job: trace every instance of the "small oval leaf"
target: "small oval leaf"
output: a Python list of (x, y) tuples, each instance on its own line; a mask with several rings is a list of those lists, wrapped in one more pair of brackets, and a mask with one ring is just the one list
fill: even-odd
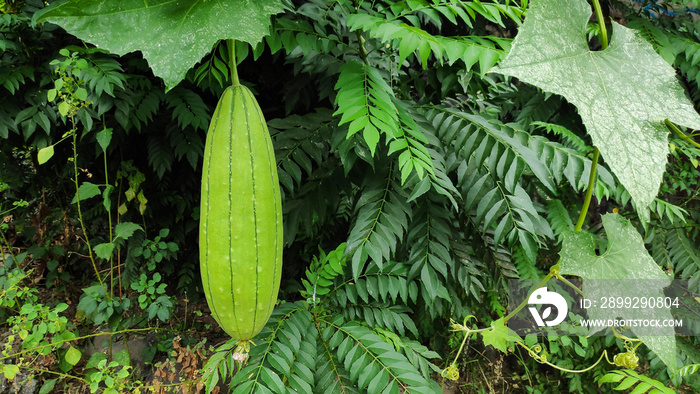
[(65, 355), (65, 361), (71, 365), (75, 365), (80, 361), (82, 354), (79, 350), (72, 346), (68, 349), (68, 350)]
[(54, 388), (57, 379), (49, 379), (44, 382), (44, 383), (39, 391), (39, 394), (47, 394), (51, 392)]
[(63, 101), (64, 102), (59, 103), (58, 107), (59, 113), (63, 116), (67, 116), (70, 111), (70, 106), (67, 102)]
[(78, 99), (82, 101), (86, 101), (87, 99), (87, 90), (84, 88), (78, 88), (75, 92), (75, 94)]
[(54, 154), (54, 146), (50, 145), (39, 150), (37, 156), (37, 160), (40, 165), (46, 163)]
[(96, 134), (96, 139), (101, 148), (102, 148), (103, 152), (106, 152), (107, 148), (109, 145), (111, 141), (112, 135), (112, 129), (110, 128), (106, 128)]
[(4, 366), (4, 375), (7, 380), (12, 380), (19, 371), (19, 367), (18, 366), (13, 364), (9, 364)]

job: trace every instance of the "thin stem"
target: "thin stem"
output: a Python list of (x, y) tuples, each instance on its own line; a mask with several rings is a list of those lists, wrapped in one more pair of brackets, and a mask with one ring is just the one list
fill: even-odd
[(596, 16), (600, 26), (600, 36), (601, 46), (604, 51), (608, 46), (608, 37), (604, 18), (600, 4), (599, 0), (593, 0), (593, 4)]
[[(131, 353), (126, 335), (126, 333), (123, 333), (122, 336), (127, 354), (129, 360), (132, 360)], [(109, 353), (110, 351), (110, 360), (112, 357), (112, 343), (113, 335), (115, 334), (113, 334), (109, 336), (110, 346)], [(120, 332), (121, 331), (126, 332), (127, 330), (124, 330), (121, 320), (118, 324), (118, 328)]]
[(574, 230), (575, 232), (580, 231), (586, 218), (592, 197), (593, 189), (594, 188), (598, 161), (599, 157), (599, 151), (597, 147), (595, 147), (589, 177), (589, 181), (588, 186), (582, 208), (581, 212)]
[(86, 384), (90, 384), (87, 380), (78, 376), (68, 374), (50, 370), (39, 368), (30, 367), (26, 367), (22, 365), (16, 365), (20, 368), (37, 373), (45, 373), (54, 375), (58, 376), (62, 379), (67, 378), (78, 380)]
[[(113, 288), (114, 286), (114, 260), (113, 256), (110, 256), (110, 294), (112, 298), (114, 294)], [(111, 214), (111, 210), (107, 210), (108, 222), (109, 233), (109, 237), (110, 243), (114, 242), (113, 235), (112, 218)], [(108, 178), (108, 173), (107, 154), (105, 149), (103, 156), (104, 160), (105, 182), (106, 188), (109, 188), (110, 186)]]
[(230, 59), (229, 60), (229, 64), (231, 71), (232, 85), (240, 85), (237, 69), (236, 57), (235, 50), (235, 39), (229, 39), (228, 42)]
[[(123, 295), (122, 292), (121, 269), (122, 266), (121, 261), (121, 251), (117, 249), (117, 259), (120, 263), (117, 266), (117, 276), (118, 282), (119, 298), (121, 299)], [(116, 217), (117, 225), (120, 223), (121, 215), (119, 211), (119, 207), (121, 206), (121, 192), (123, 183), (118, 177), (118, 181), (119, 189), (117, 192), (117, 199), (116, 203), (117, 209), (117, 215)]]
[[(504, 323), (508, 321), (510, 318), (514, 316), (528, 304), (528, 301), (529, 295), (528, 298), (525, 298), (518, 307), (517, 307), (507, 315), (504, 318)], [(550, 272), (538, 285), (536, 288), (538, 289), (544, 286), (554, 275), (554, 273)]]
[(575, 285), (565, 278), (559, 275), (557, 271), (556, 278), (561, 281), (567, 285), (571, 288), (578, 293), (583, 296), (583, 292), (577, 287)]
[(537, 361), (541, 363), (552, 367), (564, 372), (575, 373), (583, 373), (588, 371), (592, 369), (596, 366), (605, 358), (608, 363), (612, 365), (614, 363), (610, 361), (607, 355), (607, 350), (604, 350), (598, 360), (592, 365), (584, 369), (578, 370), (574, 370), (563, 368), (549, 362), (544, 359), (538, 354), (533, 351), (523, 343), (519, 341), (514, 342), (527, 350), (530, 355)]
[[(0, 237), (1, 237), (4, 244), (16, 265), (19, 265), (19, 262), (17, 262), (16, 255), (13, 250), (12, 246), (9, 243), (9, 242), (5, 236), (4, 232), (0, 231)], [(1, 257), (4, 266), (5, 260), (4, 252)], [(9, 211), (3, 212), (3, 214), (7, 213), (8, 212), (12, 210), (9, 210)], [(0, 247), (0, 252), (2, 252), (2, 250)]]
[(76, 203), (79, 221), (82, 229), (85, 241), (88, 247), (89, 256), (98, 281), (105, 292), (108, 295), (110, 302), (112, 298), (111, 293), (107, 291), (107, 289), (99, 273), (87, 231), (83, 218), (80, 200), (80, 192), (78, 176), (77, 155), (77, 134), (74, 120), (71, 118), (73, 125), (72, 131), (73, 137), (73, 153), (74, 175), (74, 182), (76, 190)]
[(104, 335), (113, 335), (131, 332), (156, 331), (160, 331), (175, 332), (175, 330), (164, 328), (145, 327), (147, 328), (140, 328), (128, 329), (112, 332), (101, 332), (63, 340), (57, 341), (53, 343), (48, 343), (14, 353), (0, 356), (0, 361), (7, 359), (10, 359), (30, 353), (37, 352), (49, 347), (53, 347), (58, 348), (65, 343), (74, 342), (78, 342), (86, 339)]
[[(113, 255), (110, 255), (109, 263), (110, 265), (109, 275), (110, 281), (110, 285), (109, 296), (112, 300), (114, 296), (114, 259)], [(107, 211), (108, 221), (109, 237), (110, 243), (114, 242), (113, 235), (112, 221), (111, 210), (107, 210), (106, 205), (105, 208)], [(110, 186), (108, 178), (108, 173), (107, 154), (106, 149), (103, 152), (105, 179), (105, 187), (109, 188)], [(109, 356), (110, 360), (112, 359), (113, 341), (113, 337), (111, 334), (109, 337)], [(128, 355), (130, 356), (129, 350), (127, 342), (126, 337), (124, 337), (124, 341)], [(103, 126), (104, 124), (104, 114), (103, 116)]]

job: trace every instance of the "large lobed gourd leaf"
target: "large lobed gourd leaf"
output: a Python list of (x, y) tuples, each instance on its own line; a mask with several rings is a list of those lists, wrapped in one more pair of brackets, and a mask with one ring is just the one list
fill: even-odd
[[(630, 222), (618, 214), (607, 214), (601, 217), (608, 241), (608, 247), (604, 253), (597, 255), (593, 235), (586, 231), (572, 232), (565, 236), (561, 253), (560, 274), (573, 275), (583, 278), (583, 294), (587, 299), (599, 300), (603, 297), (634, 297), (650, 299), (664, 296), (663, 288), (670, 284), (671, 280), (659, 267), (647, 251), (641, 236)], [(673, 327), (654, 327), (653, 332), (634, 326), (630, 329), (673, 371), (677, 371), (675, 333)], [(642, 309), (628, 308), (611, 309), (591, 308), (587, 318), (594, 320), (605, 320), (619, 318), (625, 320), (645, 319), (656, 320), (672, 320), (673, 316), (668, 308), (646, 308)]]
[(71, 0), (53, 6), (45, 11), (38, 21), (47, 20), (60, 26), (80, 39), (116, 54), (123, 55), (130, 52), (141, 51), (156, 75), (164, 80), (167, 89), (174, 87), (185, 77), (186, 72), (208, 53), (219, 40), (234, 39), (256, 45), (270, 31), (270, 16), (283, 11), (280, 0), (231, 1), (191, 0)]
[(692, 128), (700, 129), (700, 117), (676, 79), (675, 70), (663, 60), (643, 38), (637, 36), (634, 31), (613, 22), (614, 29), (610, 46), (602, 51), (590, 51), (586, 36), (586, 27), (591, 15), (591, 8), (585, 0), (538, 0), (532, 2), (524, 23), (513, 43), (511, 51), (494, 71), (505, 75), (512, 76), (546, 91), (562, 95), (577, 108), (589, 134), (606, 162), (632, 197), (642, 221), (646, 223), (649, 219), (648, 209), (658, 192), (667, 161), (667, 128), (663, 125), (664, 119)]

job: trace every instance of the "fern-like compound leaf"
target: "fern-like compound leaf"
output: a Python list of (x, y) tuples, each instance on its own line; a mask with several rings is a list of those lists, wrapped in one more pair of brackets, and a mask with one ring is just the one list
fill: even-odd
[(407, 202), (407, 197), (403, 189), (392, 177), (391, 169), (368, 179), (356, 203), (356, 218), (348, 238), (346, 253), (350, 258), (353, 277), (358, 278), (369, 258), (376, 265), (381, 269), (385, 262), (390, 260), (397, 247), (398, 241), (402, 239), (407, 228), (412, 208)]

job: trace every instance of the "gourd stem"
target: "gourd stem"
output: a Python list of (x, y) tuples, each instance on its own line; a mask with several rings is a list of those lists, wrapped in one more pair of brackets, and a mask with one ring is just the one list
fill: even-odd
[[(526, 298), (513, 310), (508, 313), (504, 318), (504, 323), (508, 322), (508, 320), (514, 316), (522, 310), (528, 303), (529, 294), (527, 299)], [(550, 270), (550, 273), (546, 276), (541, 281), (535, 288), (540, 288), (544, 286), (554, 275)]]
[(580, 214), (576, 225), (574, 231), (580, 231), (582, 227), (589, 208), (595, 182), (598, 159), (599, 159), (599, 151), (597, 147), (594, 150), (588, 184), (588, 186), (583, 204), (582, 209)]
[(596, 16), (600, 26), (600, 35), (601, 47), (604, 51), (608, 46), (608, 39), (606, 27), (604, 18), (600, 4), (599, 0), (593, 0), (593, 4)]
[(229, 66), (231, 70), (232, 85), (240, 85), (237, 69), (236, 57), (235, 52), (235, 39), (229, 39), (228, 41), (229, 53), (230, 57), (229, 62)]
[(665, 119), (664, 123), (665, 121), (666, 126), (670, 128), (674, 133), (678, 135), (678, 137), (691, 144), (697, 148), (700, 148), (700, 145), (683, 132), (671, 122), (667, 119)]
[[(580, 215), (576, 225), (574, 231), (580, 231), (586, 218), (592, 196), (595, 180), (598, 160), (599, 158), (599, 151), (597, 147), (594, 147), (594, 151), (589, 178), (588, 186)], [(593, 0), (593, 5), (598, 22), (600, 26), (600, 40), (602, 49), (605, 50), (608, 46), (608, 40), (604, 17), (602, 11), (599, 0)]]

